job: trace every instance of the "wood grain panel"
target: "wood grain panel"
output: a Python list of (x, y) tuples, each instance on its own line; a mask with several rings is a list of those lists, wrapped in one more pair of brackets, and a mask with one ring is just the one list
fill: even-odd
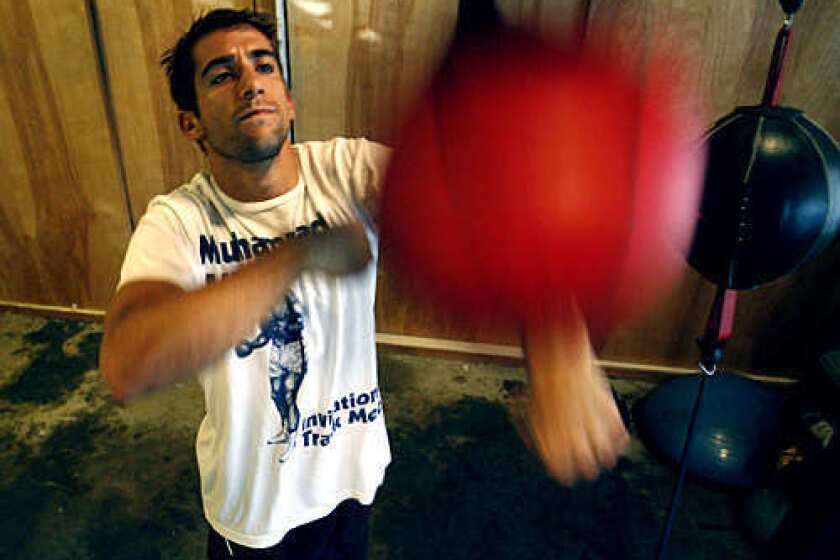
[(794, 20), (794, 35), (789, 58), (786, 68), (781, 98), (781, 104), (794, 106), (804, 110), (807, 115), (821, 124), (836, 140), (840, 139), (840, 7), (835, 0), (808, 0)]
[(0, 162), (7, 176), (6, 196), (0, 202), (0, 256), (7, 264), (0, 273), (0, 297), (10, 300), (64, 305), (105, 306), (116, 282), (121, 253), (128, 236), (118, 165), (107, 123), (90, 20), (84, 1), (63, 0), (47, 3), (34, 1), (0, 3), (0, 68), (6, 77), (0, 86)]
[(134, 219), (139, 219), (153, 196), (169, 191), (187, 180), (203, 166), (203, 158), (198, 149), (183, 138), (177, 124), (177, 110), (170, 97), (168, 82), (160, 63), (161, 54), (173, 45), (198, 14), (217, 7), (254, 8), (251, 0), (125, 0), (96, 0), (100, 29), (108, 72), (108, 82), (113, 101), (119, 143), (125, 165), (127, 185)]
[(276, 7), (277, 5), (276, 0), (253, 0), (253, 7), (252, 7), (255, 11), (273, 14), (276, 15)]
[(346, 135), (346, 103), (344, 93), (348, 79), (347, 62), (351, 33), (350, 16), (352, 7), (350, 2), (335, 5), (330, 2), (301, 2), (289, 1), (288, 6), (292, 76), (292, 95), (296, 104), (296, 116), (295, 129), (298, 141), (326, 139), (338, 135)]
[(294, 95), (298, 108), (296, 127), (299, 140), (322, 139), (338, 135), (361, 135), (388, 142), (395, 116), (411, 102), (437, 65), (454, 27), (458, 3), (445, 0), (426, 1), (412, 0), (353, 0), (345, 2), (290, 1), (289, 5)]
[(556, 41), (577, 43), (583, 38), (588, 17), (589, 5), (586, 0), (496, 0), (496, 4), (506, 22), (514, 26), (531, 30)]

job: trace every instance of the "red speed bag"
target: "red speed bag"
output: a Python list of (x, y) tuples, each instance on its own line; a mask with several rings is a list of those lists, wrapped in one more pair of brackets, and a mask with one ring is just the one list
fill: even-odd
[(567, 51), (527, 36), (510, 34), (505, 40), (453, 52), (431, 89), (402, 124), (384, 188), (381, 212), (382, 239), (392, 268), (406, 286), (441, 303), (455, 313), (475, 321), (502, 314), (518, 321), (537, 310), (543, 312), (565, 295), (573, 295), (589, 321), (605, 326), (642, 310), (666, 291), (684, 268), (684, 258), (696, 219), (703, 165), (702, 151), (679, 117), (669, 83), (649, 73), (643, 83), (607, 59), (591, 53)]

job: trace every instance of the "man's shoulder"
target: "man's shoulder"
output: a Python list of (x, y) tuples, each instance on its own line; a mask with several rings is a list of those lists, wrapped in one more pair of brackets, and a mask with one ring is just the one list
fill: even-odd
[(165, 207), (177, 212), (180, 211), (189, 211), (209, 202), (209, 180), (206, 174), (199, 172), (194, 175), (189, 181), (183, 183), (166, 193), (157, 195), (152, 198), (147, 207), (147, 212), (151, 211), (159, 207)]
[(197, 172), (194, 176), (187, 181), (175, 187), (166, 193), (155, 196), (152, 200), (152, 203), (164, 203), (179, 204), (197, 198), (207, 198), (209, 186), (209, 178), (204, 172)]
[(206, 215), (215, 216), (219, 211), (213, 203), (210, 196), (209, 177), (200, 171), (194, 175), (190, 180), (176, 187), (167, 193), (154, 196), (147, 206), (144, 216), (160, 216), (186, 223)]
[(296, 143), (295, 145), (299, 151), (310, 157), (331, 159), (335, 158), (344, 159), (353, 159), (365, 152), (371, 150), (388, 149), (385, 145), (369, 139), (365, 137), (351, 137), (337, 136), (327, 140), (313, 140)]
[(308, 140), (295, 143), (296, 146), (303, 147), (324, 148), (328, 147), (352, 145), (362, 141), (366, 141), (366, 138), (362, 137), (348, 137), (339, 135), (328, 139), (318, 140)]

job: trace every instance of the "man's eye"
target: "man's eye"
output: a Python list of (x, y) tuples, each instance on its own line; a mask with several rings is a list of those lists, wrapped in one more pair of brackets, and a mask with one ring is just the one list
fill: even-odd
[(257, 66), (257, 70), (262, 73), (272, 73), (274, 70), (274, 65), (270, 63), (262, 63), (258, 65)]
[(210, 83), (213, 85), (219, 84), (223, 82), (233, 75), (229, 72), (221, 72), (212, 78)]

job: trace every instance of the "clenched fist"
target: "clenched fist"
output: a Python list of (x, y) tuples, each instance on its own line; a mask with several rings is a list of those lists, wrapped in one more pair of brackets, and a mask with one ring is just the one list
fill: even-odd
[(371, 251), (364, 227), (358, 223), (352, 223), (345, 225), (337, 226), (327, 231), (301, 239), (299, 243), (304, 255), (302, 269), (318, 270), (335, 275), (351, 273), (360, 271), (367, 265), (371, 258)]
[(524, 344), (528, 366), (529, 396), (526, 416), (530, 441), (526, 441), (537, 454), (551, 475), (564, 485), (571, 485), (581, 478), (591, 480), (596, 478), (601, 470), (613, 467), (629, 439), (605, 375), (596, 364), (585, 324), (575, 310), (552, 318), (545, 317), (534, 319), (524, 330)]

